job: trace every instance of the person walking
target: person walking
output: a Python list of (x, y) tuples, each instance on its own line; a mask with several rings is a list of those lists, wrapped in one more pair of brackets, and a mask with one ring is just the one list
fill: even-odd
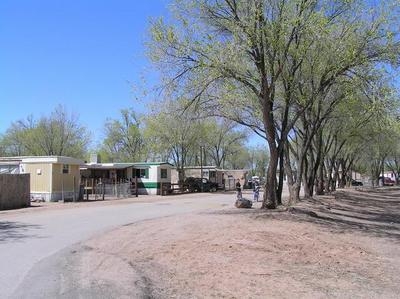
[(237, 179), (236, 186), (237, 195), (237, 199), (242, 199), (242, 195), (241, 188), (240, 179)]
[(253, 201), (254, 201), (258, 202), (259, 196), (260, 186), (258, 181), (255, 181), (253, 184)]

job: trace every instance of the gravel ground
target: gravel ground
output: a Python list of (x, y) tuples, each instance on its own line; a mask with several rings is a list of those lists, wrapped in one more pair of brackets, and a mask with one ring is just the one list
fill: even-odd
[(106, 235), (89, 240), (80, 246), (80, 253), (76, 258), (76, 280), (82, 287), (100, 290), (118, 290), (117, 298), (294, 298), (395, 298), (399, 298), (400, 290), (400, 191), (394, 188), (378, 190), (354, 190), (337, 192), (335, 196), (324, 196), (308, 201), (303, 201), (291, 208), (269, 211), (258, 209), (260, 202), (254, 208), (247, 210), (228, 207), (221, 211), (210, 211), (141, 222), (119, 228)]

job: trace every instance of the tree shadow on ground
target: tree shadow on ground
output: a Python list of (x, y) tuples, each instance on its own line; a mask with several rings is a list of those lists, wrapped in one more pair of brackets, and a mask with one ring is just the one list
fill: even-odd
[(289, 213), (293, 215), (293, 220), (301, 222), (306, 222), (316, 224), (322, 226), (331, 232), (343, 233), (356, 231), (379, 237), (390, 238), (400, 243), (400, 192), (397, 190), (378, 191), (380, 192), (350, 192), (342, 191), (338, 192), (332, 197), (319, 197), (309, 200), (305, 200), (297, 205), (289, 209)]
[(20, 241), (24, 239), (33, 237), (37, 238), (41, 238), (43, 237), (33, 234), (32, 235), (32, 230), (37, 230), (42, 228), (41, 225), (21, 223), (22, 222), (0, 221), (0, 243), (6, 243), (12, 241)]
[(204, 211), (199, 213), (199, 214), (210, 215), (253, 215), (258, 214), (259, 210), (259, 209), (253, 207), (251, 208), (238, 208), (225, 210), (209, 211)]
[(387, 190), (355, 192), (342, 191), (336, 192), (335, 196), (318, 196), (312, 199), (302, 201), (294, 206), (287, 209), (275, 210), (247, 209), (232, 209), (213, 212), (213, 214), (228, 215), (242, 215), (246, 217), (250, 217), (256, 220), (274, 220), (291, 221), (314, 224), (320, 226), (326, 231), (334, 233), (349, 233), (358, 232), (372, 236), (384, 238), (389, 238), (400, 243), (400, 190)]

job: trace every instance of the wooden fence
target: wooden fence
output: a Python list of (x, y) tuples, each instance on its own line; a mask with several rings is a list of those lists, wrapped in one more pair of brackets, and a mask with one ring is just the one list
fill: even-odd
[(161, 194), (162, 196), (169, 195), (177, 194), (188, 193), (192, 192), (190, 189), (188, 184), (180, 183), (162, 183), (161, 186)]
[(21, 208), (30, 206), (30, 174), (0, 174), (0, 210)]

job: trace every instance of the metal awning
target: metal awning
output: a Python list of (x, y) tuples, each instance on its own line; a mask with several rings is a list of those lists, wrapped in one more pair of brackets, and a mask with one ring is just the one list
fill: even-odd
[[(93, 169), (98, 170), (116, 170), (125, 169), (131, 167), (136, 169), (135, 164), (131, 163), (100, 163), (98, 164), (85, 164), (80, 167), (81, 170), (89, 170)], [(140, 166), (140, 168), (150, 168), (147, 166)]]

